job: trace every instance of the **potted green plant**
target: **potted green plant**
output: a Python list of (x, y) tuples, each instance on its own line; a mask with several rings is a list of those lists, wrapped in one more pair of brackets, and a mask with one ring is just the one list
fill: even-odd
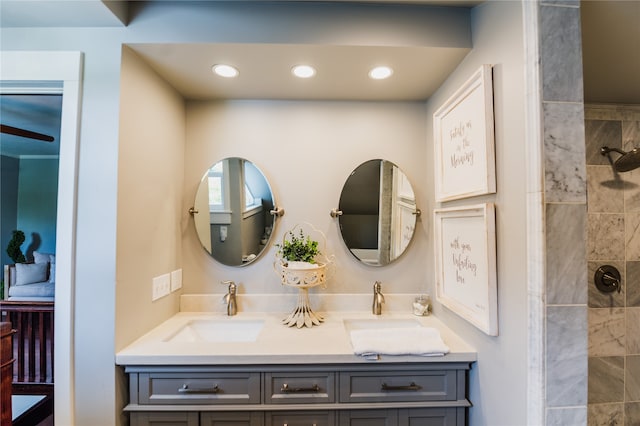
[(12, 238), (9, 242), (6, 251), (8, 255), (14, 263), (25, 263), (26, 259), (21, 249), (21, 245), (25, 242), (25, 236), (23, 231), (18, 230), (14, 230), (12, 233)]
[(325, 272), (326, 262), (319, 261), (321, 257), (319, 242), (313, 239), (300, 228), (296, 225), (293, 229), (287, 231), (283, 237), (282, 243), (274, 244), (277, 249), (275, 267), (278, 274), (281, 278), (282, 284), (297, 287), (312, 287), (321, 284), (325, 285)]
[[(309, 288), (321, 285), (324, 289), (327, 279), (327, 266), (332, 261), (320, 252), (319, 242), (313, 239), (297, 226), (284, 234), (282, 243), (274, 244), (277, 248), (276, 257), (274, 264), (274, 268), (281, 281), (281, 284), (297, 288), (299, 292), (297, 306), (282, 322), (289, 327), (294, 326), (300, 328), (304, 326), (309, 327), (320, 324), (324, 320), (322, 316), (315, 313), (311, 307), (308, 294)], [(311, 229), (323, 237), (323, 249), (327, 243), (323, 233), (312, 226), (308, 224)]]
[(288, 231), (289, 239), (285, 238), (281, 244), (276, 244), (278, 252), (284, 266), (295, 268), (313, 269), (318, 265), (315, 257), (321, 254), (318, 245), (318, 241), (312, 240), (309, 235), (305, 235), (301, 228), (297, 236), (293, 230)]

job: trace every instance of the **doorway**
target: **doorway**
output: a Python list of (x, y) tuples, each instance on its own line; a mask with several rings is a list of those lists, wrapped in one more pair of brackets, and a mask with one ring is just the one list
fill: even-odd
[(62, 98), (56, 217), (56, 239), (55, 246), (56, 264), (55, 277), (56, 281), (55, 292), (55, 330), (54, 369), (57, 373), (55, 379), (54, 391), (55, 395), (55, 424), (74, 424), (74, 353), (73, 349), (74, 323), (75, 257), (76, 223), (77, 166), (83, 55), (79, 52), (49, 52), (3, 51), (0, 54), (0, 73), (3, 79), (3, 83), (22, 84), (29, 82), (38, 82), (43, 92), (55, 88), (60, 91)]

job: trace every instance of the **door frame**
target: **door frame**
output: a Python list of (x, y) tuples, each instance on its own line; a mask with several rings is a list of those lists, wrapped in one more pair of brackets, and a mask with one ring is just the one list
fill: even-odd
[(62, 95), (62, 104), (56, 227), (56, 278), (55, 295), (54, 396), (55, 424), (74, 424), (75, 400), (74, 377), (75, 366), (74, 357), (75, 256), (77, 197), (78, 154), (82, 85), (83, 57), (82, 52), (32, 51), (0, 51), (0, 74), (5, 81), (43, 84), (43, 93), (50, 93), (57, 89)]

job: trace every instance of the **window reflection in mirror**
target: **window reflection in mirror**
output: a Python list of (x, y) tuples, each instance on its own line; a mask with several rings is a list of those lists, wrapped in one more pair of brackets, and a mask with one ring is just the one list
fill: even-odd
[(352, 172), (345, 183), (341, 193), (338, 210), (342, 212), (338, 219), (341, 234), (344, 242), (352, 254), (363, 263), (374, 266), (384, 266), (396, 260), (407, 248), (414, 234), (416, 222), (416, 205), (414, 191), (405, 174), (393, 162), (377, 159), (364, 162)]
[(216, 163), (205, 172), (196, 193), (194, 220), (199, 240), (206, 251), (219, 262), (231, 266), (243, 266), (255, 260), (267, 247), (271, 237), (275, 219), (271, 212), (275, 204), (272, 191), (263, 173), (251, 162), (241, 158), (227, 158)]

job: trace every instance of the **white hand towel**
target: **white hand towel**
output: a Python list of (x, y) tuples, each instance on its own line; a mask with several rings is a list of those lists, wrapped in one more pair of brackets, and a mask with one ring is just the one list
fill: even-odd
[(443, 341), (438, 330), (434, 328), (424, 327), (417, 327), (413, 328), (394, 328), (353, 330), (350, 334), (353, 348), (356, 355), (361, 355), (367, 357), (374, 355), (408, 355), (431, 356), (442, 356), (449, 352), (449, 348)]

